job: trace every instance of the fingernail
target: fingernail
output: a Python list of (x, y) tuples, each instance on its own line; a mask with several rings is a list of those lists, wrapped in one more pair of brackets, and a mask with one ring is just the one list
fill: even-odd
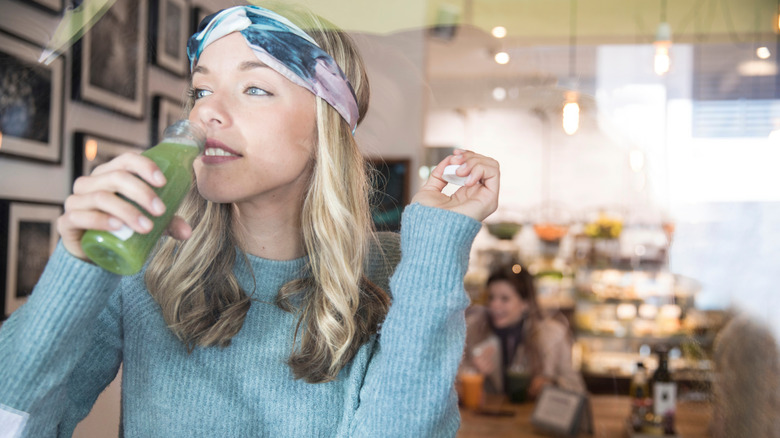
[(142, 228), (146, 230), (150, 230), (153, 228), (153, 224), (151, 220), (144, 216), (140, 216), (142, 217), (139, 217), (138, 222)]
[(155, 181), (161, 185), (166, 183), (166, 180), (164, 174), (160, 171), (159, 170), (155, 172), (153, 176)]
[(122, 222), (115, 218), (109, 218), (108, 223), (110, 228), (115, 230), (121, 228), (123, 224)]
[(152, 204), (152, 208), (155, 213), (160, 214), (164, 213), (166, 208), (163, 202), (159, 198), (155, 198)]

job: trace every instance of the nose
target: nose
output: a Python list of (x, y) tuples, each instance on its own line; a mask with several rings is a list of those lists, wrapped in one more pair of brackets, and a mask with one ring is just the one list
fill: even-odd
[(216, 95), (212, 94), (196, 100), (189, 116), (190, 121), (201, 125), (205, 127), (207, 131), (211, 131), (221, 129), (231, 125), (232, 119), (229, 110), (229, 106), (221, 99)]

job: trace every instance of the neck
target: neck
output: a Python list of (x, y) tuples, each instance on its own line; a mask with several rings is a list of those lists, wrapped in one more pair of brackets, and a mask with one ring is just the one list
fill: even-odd
[(240, 243), (241, 249), (250, 254), (263, 258), (275, 260), (290, 260), (304, 256), (303, 241), (300, 221), (301, 207), (291, 208), (288, 203), (267, 204), (259, 205), (251, 202), (235, 203), (234, 225)]

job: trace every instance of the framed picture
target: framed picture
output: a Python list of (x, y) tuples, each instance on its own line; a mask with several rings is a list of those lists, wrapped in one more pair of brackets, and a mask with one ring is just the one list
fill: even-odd
[(2, 143), (0, 153), (49, 162), (59, 162), (61, 158), (62, 95), (63, 91), (63, 61), (60, 56), (48, 65), (36, 62), (43, 49), (0, 33), (0, 131)]
[(86, 101), (117, 112), (142, 119), (144, 112), (146, 78), (147, 22), (147, 0), (117, 0), (74, 47), (74, 71), (73, 95), (75, 99)]
[(50, 12), (58, 13), (62, 11), (62, 0), (23, 0), (23, 2), (43, 9)]
[(60, 205), (6, 200), (0, 200), (0, 284), (3, 288), (2, 301), (3, 311), (1, 316), (3, 320), (24, 303), (38, 281), (50, 256), (55, 248), (59, 237), (56, 228), (56, 221), (63, 211)]
[(372, 174), (372, 183), (374, 190), (371, 200), (371, 211), (374, 224), (377, 230), (386, 231), (399, 231), (400, 229), (402, 211), (409, 201), (409, 180), (410, 160), (406, 159), (385, 160), (381, 159), (368, 159), (369, 164), (376, 170)]
[(186, 52), (186, 43), (189, 36), (190, 24), (189, 9), (186, 0), (154, 0), (152, 5), (150, 26), (151, 32), (151, 39), (153, 43), (152, 60), (155, 64), (179, 76), (184, 76), (188, 69), (188, 60)]
[(190, 31), (190, 36), (198, 31), (199, 24), (208, 16), (215, 12), (207, 8), (199, 7), (194, 7), (192, 15), (192, 21)]
[(99, 136), (85, 133), (77, 132), (74, 139), (74, 167), (73, 176), (74, 180), (80, 176), (84, 175), (88, 175), (99, 165), (109, 161), (117, 156), (127, 152), (136, 153), (140, 153), (144, 151), (143, 147), (124, 142), (109, 139)]
[(154, 96), (152, 104), (152, 115), (151, 128), (150, 145), (156, 144), (162, 139), (162, 135), (166, 128), (178, 120), (186, 118), (186, 114), (182, 103), (164, 96)]

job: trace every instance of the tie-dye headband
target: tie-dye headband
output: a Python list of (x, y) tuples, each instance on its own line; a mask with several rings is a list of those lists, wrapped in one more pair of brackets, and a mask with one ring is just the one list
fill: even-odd
[(259, 60), (294, 83), (307, 89), (327, 102), (346, 120), (354, 133), (359, 116), (357, 102), (353, 88), (333, 58), (320, 48), (311, 36), (284, 17), (274, 12), (254, 5), (231, 7), (204, 19), (199, 29), (188, 41), (187, 50), (191, 70), (207, 45), (235, 31), (239, 31)]

